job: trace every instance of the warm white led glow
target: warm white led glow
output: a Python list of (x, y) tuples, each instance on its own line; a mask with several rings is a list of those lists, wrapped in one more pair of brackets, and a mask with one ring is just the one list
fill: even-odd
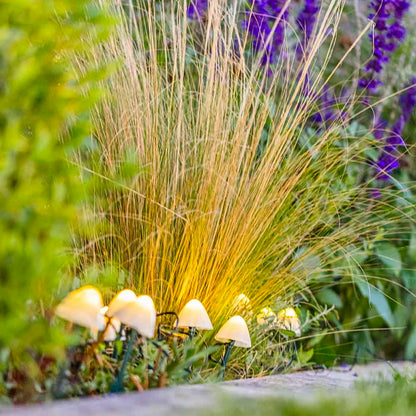
[(135, 301), (137, 297), (136, 296), (134, 292), (128, 289), (124, 289), (115, 295), (113, 299), (111, 301), (108, 306), (108, 309), (106, 313), (107, 316), (114, 316), (114, 315), (117, 311), (119, 309), (129, 302)]
[(118, 332), (119, 332), (121, 327), (121, 323), (118, 319), (113, 317), (114, 318), (106, 318), (107, 320), (107, 326), (105, 331), (103, 335), (103, 341), (107, 342), (116, 340)]
[(99, 312), (104, 306), (101, 294), (98, 289), (92, 286), (85, 286), (69, 293), (69, 294), (57, 307), (55, 311), (56, 315), (73, 323), (92, 329), (104, 330), (105, 325), (105, 317)]
[(274, 324), (276, 320), (276, 316), (272, 309), (270, 307), (266, 307), (261, 310), (261, 311), (257, 316), (257, 321), (259, 325), (270, 325)]
[(251, 347), (251, 341), (249, 332), (245, 320), (240, 316), (236, 315), (229, 319), (220, 329), (215, 337), (216, 340), (223, 343), (227, 343), (231, 341), (235, 341), (235, 346), (247, 348)]
[(234, 305), (239, 308), (245, 308), (247, 309), (251, 307), (250, 303), (250, 299), (244, 294), (239, 294), (241, 295), (237, 296), (234, 302)]
[(152, 300), (148, 295), (143, 295), (138, 297), (133, 301), (126, 303), (115, 311), (114, 316), (122, 323), (136, 330), (140, 334), (145, 337), (150, 338), (154, 336), (156, 321), (156, 311)]
[(292, 307), (288, 307), (279, 311), (277, 318), (278, 318), (277, 324), (279, 328), (289, 330), (294, 332), (297, 336), (301, 336), (301, 324), (296, 312)]
[(208, 315), (204, 307), (201, 302), (196, 299), (192, 299), (194, 300), (189, 301), (180, 312), (178, 316), (178, 327), (193, 327), (199, 330), (212, 330), (213, 328), (212, 324)]

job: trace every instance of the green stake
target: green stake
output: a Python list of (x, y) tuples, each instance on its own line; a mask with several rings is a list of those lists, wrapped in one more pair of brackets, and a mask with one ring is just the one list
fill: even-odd
[(225, 372), (226, 366), (230, 356), (233, 345), (234, 347), (235, 341), (232, 341), (228, 343), (227, 342), (224, 354), (221, 360), (221, 369), (220, 374), (222, 378), (225, 376)]
[(128, 345), (125, 353), (123, 359), (121, 367), (119, 371), (116, 379), (113, 383), (110, 389), (110, 392), (115, 393), (124, 392), (124, 377), (127, 367), (128, 363), (130, 360), (135, 342), (138, 334), (134, 329), (131, 329), (131, 333), (129, 339)]

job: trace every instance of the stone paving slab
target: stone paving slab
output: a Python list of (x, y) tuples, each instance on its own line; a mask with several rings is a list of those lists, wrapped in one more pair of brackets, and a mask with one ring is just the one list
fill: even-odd
[(147, 391), (140, 393), (135, 392), (97, 397), (65, 400), (37, 405), (21, 406), (10, 408), (0, 408), (0, 416), (78, 416), (82, 415), (91, 416), (177, 416), (197, 414), (218, 403), (223, 396), (234, 401), (242, 397), (248, 398), (271, 397), (294, 397), (304, 400), (311, 400), (325, 390), (325, 394), (351, 389), (358, 380), (366, 381), (381, 379), (391, 379), (396, 371), (403, 373), (416, 373), (416, 364), (407, 362), (382, 362), (361, 366), (356, 366), (352, 369), (336, 368), (328, 370), (308, 371), (243, 380), (230, 381), (216, 384), (192, 385), (187, 385)]

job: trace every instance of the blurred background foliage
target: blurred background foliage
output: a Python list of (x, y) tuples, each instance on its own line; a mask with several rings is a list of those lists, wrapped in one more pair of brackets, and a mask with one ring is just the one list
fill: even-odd
[[(399, 159), (400, 167), (392, 172), (388, 181), (373, 181), (373, 186), (380, 189), (380, 198), (385, 208), (376, 214), (387, 219), (395, 209), (400, 213), (400, 219), (387, 226), (382, 226), (372, 240), (362, 239), (357, 251), (348, 261), (348, 256), (344, 258), (334, 267), (322, 276), (326, 288), (314, 287), (313, 293), (318, 310), (323, 306), (334, 306), (335, 310), (326, 315), (327, 322), (321, 321), (318, 330), (322, 335), (326, 332), (335, 334), (317, 337), (307, 341), (307, 345), (314, 348), (313, 361), (327, 365), (389, 359), (405, 359), (412, 360), (416, 358), (416, 230), (415, 226), (416, 212), (416, 173), (415, 132), (416, 122), (415, 111), (412, 111), (401, 134), (406, 146), (402, 150)], [(402, 20), (406, 35), (392, 55), (379, 76), (383, 83), (376, 92), (370, 95), (370, 103), (379, 103), (369, 111), (362, 114), (357, 121), (373, 135), (378, 113), (391, 122), (400, 116), (399, 102), (402, 90), (414, 81), (416, 57), (414, 48), (416, 33), (413, 23), (416, 13), (416, 5), (410, 1), (410, 8)], [(347, 1), (339, 31), (337, 50), (339, 54), (351, 45), (357, 30), (364, 27), (368, 19), (370, 2)], [(343, 77), (351, 76), (356, 69), (362, 75), (364, 64), (371, 58), (374, 46), (372, 40), (367, 36), (361, 39), (358, 50), (349, 57), (348, 64), (339, 71), (331, 82), (331, 89), (335, 91), (343, 85)], [(361, 181), (374, 175), (373, 170), (351, 169), (348, 173), (347, 182)], [(399, 94), (382, 101), (383, 97), (388, 97), (394, 94)], [(372, 207), (370, 203), (366, 208), (371, 212)]]
[(0, 279), (0, 315), (1, 319), (0, 342), (0, 372), (5, 371), (5, 364), (10, 372), (14, 366), (22, 371), (15, 379), (22, 387), (30, 377), (39, 372), (46, 362), (41, 363), (41, 354), (62, 355), (63, 338), (58, 326), (51, 326), (51, 300), (65, 278), (64, 273), (71, 261), (68, 249), (71, 243), (70, 226), (76, 216), (80, 193), (78, 171), (68, 162), (68, 158), (90, 135), (88, 110), (100, 95), (94, 81), (103, 77), (101, 68), (90, 68), (83, 79), (77, 78), (70, 66), (75, 54), (88, 54), (83, 38), (86, 34), (95, 36), (97, 43), (106, 36), (112, 21), (96, 3), (88, 0), (73, 1), (61, 0), (51, 1), (7, 0), (0, 3)]

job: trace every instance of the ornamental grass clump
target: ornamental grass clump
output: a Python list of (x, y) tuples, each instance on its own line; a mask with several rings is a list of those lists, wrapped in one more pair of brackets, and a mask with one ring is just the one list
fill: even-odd
[[(375, 142), (364, 129), (348, 127), (354, 109), (354, 94), (343, 105), (344, 117), (331, 119), (326, 128), (314, 133), (308, 128), (311, 116), (316, 112), (316, 97), (322, 93), (328, 80), (322, 77), (336, 39), (336, 27), (341, 16), (342, 1), (330, 1), (316, 15), (317, 23), (308, 33), (307, 53), (300, 60), (298, 51), (290, 53), (284, 41), (277, 59), (265, 67), (264, 59), (275, 39), (271, 31), (253, 60), (245, 53), (252, 45), (250, 31), (245, 31), (241, 21), (247, 16), (239, 8), (239, 2), (213, 0), (205, 10), (193, 7), (191, 20), (188, 1), (157, 2), (152, 1), (114, 5), (121, 21), (111, 39), (96, 50), (92, 58), (97, 66), (116, 61), (120, 64), (101, 86), (106, 92), (105, 98), (92, 112), (94, 137), (89, 152), (80, 152), (75, 162), (83, 176), (94, 182), (94, 193), (86, 197), (85, 212), (90, 231), (74, 235), (77, 274), (95, 267), (111, 267), (133, 291), (151, 295), (159, 312), (180, 310), (189, 299), (197, 298), (205, 306), (215, 327), (230, 318), (234, 299), (241, 293), (247, 294), (255, 314), (278, 298), (288, 299), (327, 272), (330, 264), (341, 256), (353, 258), (355, 242), (375, 233), (380, 223), (375, 200), (368, 209), (366, 184), (353, 183), (348, 175), (350, 170), (364, 168), (369, 164), (366, 151)], [(79, 60), (80, 72), (86, 62)], [(113, 280), (114, 291), (120, 285)]]

